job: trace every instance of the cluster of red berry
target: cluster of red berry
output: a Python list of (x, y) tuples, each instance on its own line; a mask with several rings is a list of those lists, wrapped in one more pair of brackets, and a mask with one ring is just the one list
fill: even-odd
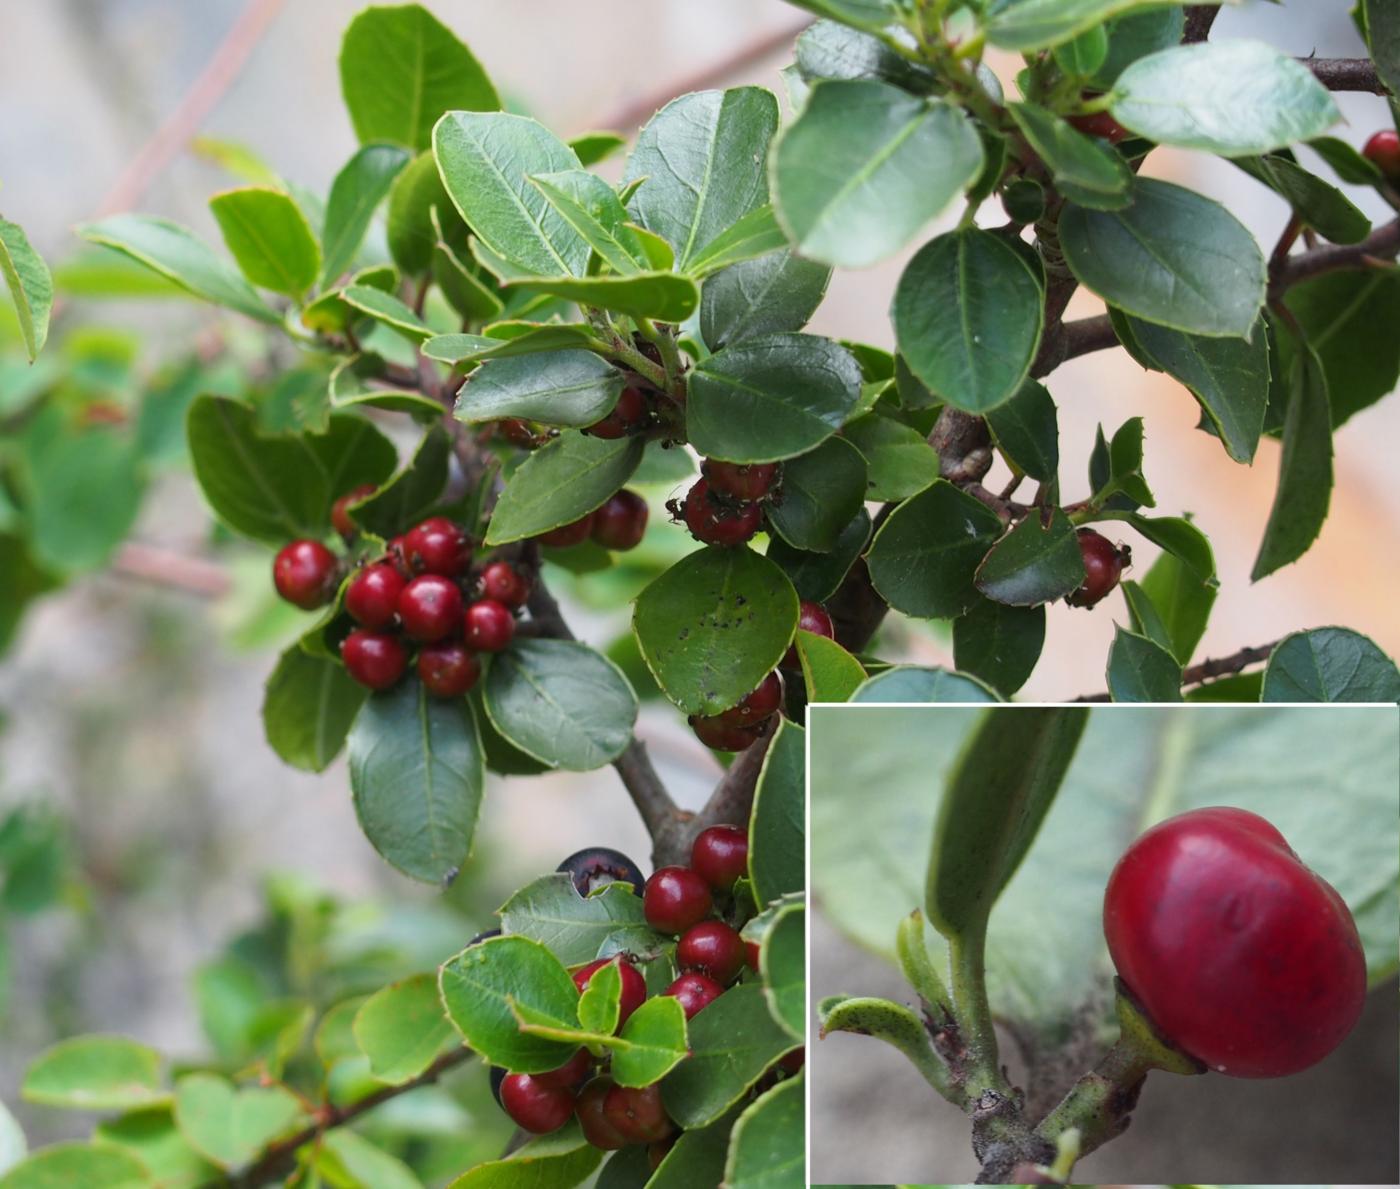
[(577, 520), (540, 535), (537, 539), (541, 545), (553, 548), (566, 548), (578, 545), (589, 539), (611, 551), (626, 551), (632, 549), (642, 540), (648, 521), (649, 509), (644, 499), (634, 491), (623, 489), (616, 492), (598, 508)]
[(764, 502), (774, 498), (781, 476), (780, 463), (741, 464), (705, 459), (702, 464), (702, 477), (694, 483), (682, 500), (669, 505), (674, 516), (683, 522), (695, 538), (708, 545), (733, 546), (749, 541), (762, 527)]

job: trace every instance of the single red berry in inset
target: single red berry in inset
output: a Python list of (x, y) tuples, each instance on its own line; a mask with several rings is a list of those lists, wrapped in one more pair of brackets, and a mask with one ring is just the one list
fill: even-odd
[(454, 578), (468, 568), (472, 555), (472, 541), (463, 528), (445, 517), (436, 515), (420, 523), (404, 534), (403, 549), (407, 564), (414, 573), (428, 573)]
[(648, 402), (640, 389), (630, 386), (623, 389), (613, 410), (605, 417), (586, 428), (585, 432), (593, 436), (606, 439), (617, 439), (629, 435), (644, 424), (648, 415)]
[(681, 508), (681, 514), (687, 527), (695, 538), (707, 544), (733, 546), (746, 542), (758, 532), (762, 522), (762, 508), (756, 503), (725, 504), (715, 499), (710, 490), (709, 480), (702, 478), (689, 489)]
[(389, 626), (397, 613), (398, 600), (406, 585), (404, 578), (392, 564), (381, 562), (364, 567), (348, 584), (345, 597), (346, 611), (362, 626), (377, 630)]
[[(807, 631), (831, 639), (835, 639), (835, 629), (831, 617), (822, 605), (813, 601), (801, 600), (799, 608), (798, 630)], [(783, 658), (782, 665), (791, 668), (800, 668), (800, 658), (794, 643)]]
[(482, 596), (497, 601), (513, 609), (523, 607), (528, 599), (531, 587), (530, 581), (508, 562), (500, 560), (489, 563), (482, 572), (479, 582), (479, 588)]
[(663, 994), (677, 999), (681, 1003), (687, 1020), (692, 1018), (722, 994), (725, 989), (718, 983), (700, 972), (689, 972), (681, 975), (671, 983)]
[(375, 492), (376, 488), (374, 484), (363, 484), (352, 489), (337, 499), (332, 505), (331, 518), (332, 528), (346, 540), (352, 539), (358, 532), (358, 527), (351, 519), (349, 513), (349, 505), (357, 503)]
[(463, 631), (466, 644), (477, 651), (498, 652), (508, 647), (514, 637), (516, 624), (511, 610), (503, 604), (491, 599), (481, 599), (468, 606), (463, 617)]
[(780, 470), (780, 463), (754, 464), (740, 464), (710, 459), (705, 459), (702, 465), (702, 473), (708, 482), (712, 491), (739, 501), (757, 501), (768, 495), (775, 487)]
[(699, 875), (687, 868), (676, 866), (668, 866), (657, 869), (646, 883), (643, 895), (644, 916), (652, 927), (663, 933), (680, 934), (708, 917), (712, 908), (712, 898), (709, 886)]
[(783, 704), (785, 688), (781, 674), (775, 670), (767, 675), (757, 688), (740, 701), (737, 705), (719, 715), (719, 719), (727, 726), (753, 726), (770, 718), (780, 710)]
[(1394, 182), (1400, 181), (1400, 135), (1395, 130), (1383, 129), (1373, 134), (1367, 141), (1362, 151), (1363, 155), (1372, 162), (1389, 181)]
[(305, 610), (313, 610), (326, 604), (333, 598), (337, 584), (338, 568), (336, 556), (319, 541), (300, 539), (291, 542), (280, 550), (274, 559), (273, 572), (275, 588), (283, 599)]
[(563, 1088), (574, 1089), (591, 1073), (593, 1058), (587, 1049), (580, 1048), (570, 1060), (554, 1070), (532, 1075), (535, 1084), (548, 1089)]
[(712, 749), (727, 752), (737, 752), (745, 750), (767, 734), (768, 722), (764, 720), (751, 726), (733, 726), (725, 723), (722, 716), (704, 716), (692, 715), (686, 720), (700, 741)]
[(1104, 903), (1104, 926), (1110, 954), (1123, 981), (1160, 1033), (1177, 1047), (1216, 1071), (1239, 1077), (1278, 1077), (1306, 1069), (1331, 1053), (1351, 1031), (1363, 1008), (1367, 978), (1365, 957), (1351, 913), (1335, 889), (1303, 864), (1278, 831), (1262, 817), (1237, 808), (1205, 808), (1184, 813), (1154, 826), (1130, 845), (1109, 878)]
[(648, 507), (645, 500), (635, 492), (625, 489), (617, 492), (594, 512), (591, 533), (594, 540), (605, 548), (615, 551), (625, 551), (634, 548), (643, 539), (648, 519)]
[(552, 548), (568, 548), (580, 544), (589, 538), (592, 529), (594, 513), (590, 512), (585, 516), (575, 521), (540, 534), (535, 538), (541, 545)]
[(747, 873), (748, 835), (746, 830), (737, 826), (725, 824), (708, 827), (697, 835), (692, 845), (690, 860), (691, 869), (699, 875), (714, 889), (726, 891), (732, 888), (737, 880)]
[(455, 631), (463, 614), (461, 592), (454, 582), (444, 576), (429, 573), (415, 578), (406, 585), (400, 595), (397, 604), (398, 612), (405, 634), (415, 641), (432, 642), (443, 639)]
[(453, 640), (426, 645), (420, 650), (417, 661), (417, 671), (423, 686), (433, 695), (446, 698), (460, 697), (469, 691), (480, 678), (481, 668), (479, 657), (464, 645)]
[(359, 683), (375, 690), (385, 690), (394, 685), (402, 676), (407, 667), (409, 658), (407, 649), (397, 636), (358, 628), (346, 637), (341, 646), (342, 659), (350, 676)]
[(695, 925), (681, 936), (676, 949), (676, 962), (683, 971), (698, 971), (724, 985), (734, 980), (743, 968), (746, 958), (745, 945), (738, 932), (722, 921), (710, 920)]
[(501, 1105), (513, 1121), (524, 1130), (536, 1134), (545, 1134), (557, 1130), (570, 1120), (575, 1111), (576, 1097), (571, 1088), (542, 1086), (534, 1076), (527, 1074), (509, 1074), (503, 1079), (500, 1089)]
[(1124, 567), (1130, 563), (1131, 555), (1129, 548), (1116, 546), (1092, 528), (1079, 528), (1078, 541), (1086, 573), (1085, 579), (1079, 588), (1066, 597), (1066, 602), (1073, 607), (1091, 608), (1108, 595), (1119, 582)]
[(607, 847), (589, 847), (576, 852), (562, 861), (555, 870), (570, 874), (578, 894), (586, 897), (594, 891), (614, 882), (626, 882), (640, 896), (645, 888), (638, 864), (621, 852)]
[(1086, 135), (1106, 140), (1111, 144), (1118, 144), (1130, 134), (1107, 110), (1090, 114), (1070, 116), (1067, 121), (1070, 125)]
[(618, 1028), (622, 1027), (626, 1020), (645, 1001), (647, 993), (645, 979), (637, 969), (619, 956), (597, 960), (581, 968), (573, 974), (573, 980), (581, 993), (586, 988), (594, 974), (605, 966), (615, 964), (619, 972), (621, 988)]
[(611, 1078), (604, 1076), (594, 1078), (585, 1085), (578, 1095), (575, 1110), (585, 1138), (593, 1147), (608, 1151), (618, 1150), (634, 1142), (619, 1130), (607, 1116), (605, 1109), (609, 1093), (615, 1085)]
[(617, 1131), (634, 1144), (648, 1144), (664, 1140), (672, 1134), (674, 1126), (663, 1107), (659, 1083), (642, 1088), (625, 1087), (616, 1085), (609, 1089), (604, 1105), (604, 1115)]

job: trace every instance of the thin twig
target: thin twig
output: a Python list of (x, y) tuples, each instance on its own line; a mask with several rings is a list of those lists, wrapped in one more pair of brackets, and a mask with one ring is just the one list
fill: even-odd
[(216, 599), (228, 593), (232, 585), (228, 570), (219, 563), (168, 548), (129, 540), (119, 547), (109, 567), (110, 573), (181, 591), (202, 598)]
[(1369, 267), (1374, 260), (1393, 260), (1400, 251), (1400, 217), (1373, 231), (1364, 241), (1349, 245), (1328, 245), (1285, 258), (1274, 271), (1269, 286), (1270, 299), (1276, 298), (1292, 285), (1317, 276), (1336, 271)]
[[(1253, 665), (1267, 661), (1281, 640), (1275, 640), (1263, 645), (1246, 647), (1234, 653), (1221, 658), (1207, 659), (1182, 671), (1182, 688), (1201, 685), (1221, 677), (1233, 675)], [(1088, 703), (1108, 702), (1112, 700), (1108, 692), (1076, 697), (1075, 702)]]
[(1185, 20), (1183, 42), (1189, 44), (1207, 41), (1213, 25), (1220, 13), (1220, 6), (1216, 6), (1194, 6), (1188, 10)]
[(1382, 95), (1387, 94), (1387, 89), (1380, 79), (1374, 63), (1368, 58), (1317, 58), (1309, 57), (1299, 59), (1329, 90), (1343, 92), (1361, 92)]
[(1102, 314), (1061, 324), (1065, 347), (1062, 361), (1119, 345), (1109, 314)]

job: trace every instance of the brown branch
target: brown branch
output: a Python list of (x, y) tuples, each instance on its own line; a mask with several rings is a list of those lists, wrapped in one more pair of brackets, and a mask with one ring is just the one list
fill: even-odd
[(1350, 245), (1329, 245), (1284, 258), (1273, 271), (1269, 286), (1269, 299), (1274, 300), (1290, 287), (1302, 281), (1331, 272), (1369, 267), (1378, 260), (1393, 260), (1400, 251), (1400, 217), (1376, 229), (1362, 242)]
[(1211, 29), (1220, 12), (1219, 5), (1212, 6), (1195, 6), (1190, 8), (1185, 18), (1183, 43), (1190, 44), (1203, 42), (1208, 39)]
[[(1183, 688), (1202, 685), (1221, 677), (1233, 675), (1253, 665), (1267, 661), (1281, 640), (1275, 640), (1264, 645), (1245, 647), (1234, 653), (1221, 658), (1207, 659), (1183, 671), (1181, 684)], [(1108, 692), (1077, 697), (1074, 702), (1085, 703), (1106, 703), (1112, 700)]]
[(1076, 320), (1062, 324), (1065, 351), (1060, 362), (1083, 355), (1119, 345), (1111, 320), (1107, 314), (1103, 314)]
[(228, 572), (222, 564), (160, 546), (130, 541), (121, 545), (109, 567), (110, 573), (185, 592), (201, 598), (220, 598), (229, 591), (232, 584)]
[(1361, 92), (1382, 95), (1387, 94), (1387, 89), (1380, 79), (1374, 63), (1368, 58), (1318, 58), (1308, 57), (1299, 59), (1328, 90), (1343, 92)]

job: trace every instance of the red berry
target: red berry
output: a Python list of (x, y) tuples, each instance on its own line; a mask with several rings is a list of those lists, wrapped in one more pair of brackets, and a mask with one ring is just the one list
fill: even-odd
[(593, 1147), (607, 1151), (618, 1150), (634, 1142), (616, 1127), (606, 1112), (607, 1099), (615, 1084), (610, 1077), (596, 1077), (587, 1083), (578, 1095), (575, 1109), (585, 1138)]
[(1262, 817), (1236, 808), (1205, 808), (1185, 813), (1154, 826), (1130, 845), (1109, 878), (1104, 905), (1104, 925), (1110, 954), (1125, 984), (1164, 1037), (1214, 1070), (1238, 1077), (1277, 1077), (1306, 1069), (1331, 1053), (1351, 1031), (1362, 1009), (1366, 990), (1366, 963), (1352, 915), (1336, 891), (1300, 861), (1277, 830)]
[(508, 647), (514, 637), (516, 624), (513, 613), (507, 606), (492, 599), (481, 599), (468, 606), (463, 616), (463, 631), (466, 644), (475, 650), (489, 652), (499, 652)]
[(467, 569), (472, 557), (472, 543), (465, 531), (446, 517), (439, 516), (429, 518), (409, 530), (403, 537), (403, 551), (410, 569), (415, 573), (428, 573), (454, 578)]
[[(798, 630), (807, 631), (831, 639), (835, 638), (834, 623), (822, 604), (802, 599), (799, 606)], [(800, 667), (800, 658), (794, 643), (785, 655), (782, 662), (783, 666), (796, 669)]]
[(1383, 129), (1373, 134), (1367, 141), (1362, 151), (1363, 155), (1373, 163), (1387, 179), (1393, 182), (1400, 181), (1400, 134), (1393, 130)]
[(719, 751), (736, 752), (745, 750), (767, 734), (768, 724), (765, 720), (751, 726), (732, 726), (725, 723), (722, 716), (705, 716), (691, 715), (687, 720), (694, 733), (706, 746)]
[(305, 610), (312, 610), (331, 602), (337, 585), (337, 560), (334, 554), (321, 543), (313, 540), (302, 539), (290, 542), (277, 553), (273, 566), (274, 585), (280, 596), (285, 600)]
[(352, 579), (347, 588), (345, 599), (346, 610), (360, 625), (372, 629), (381, 629), (391, 625), (397, 612), (398, 600), (406, 585), (405, 579), (392, 564), (381, 562), (366, 566)]
[(417, 671), (423, 686), (433, 695), (445, 698), (460, 697), (470, 690), (480, 678), (481, 666), (478, 656), (462, 644), (450, 640), (426, 646), (420, 650), (417, 661)]
[(405, 536), (401, 534), (391, 538), (386, 545), (384, 561), (395, 568), (406, 577), (412, 577), (412, 571), (408, 562), (405, 550)]
[(528, 422), (520, 419), (511, 418), (498, 421), (496, 427), (498, 434), (513, 444), (524, 449), (533, 449), (539, 444), (539, 440)]
[(778, 1063), (781, 1069), (790, 1074), (795, 1074), (802, 1070), (805, 1064), (805, 1046), (793, 1050), (781, 1058)]
[(621, 490), (612, 496), (594, 512), (591, 533), (594, 540), (605, 548), (616, 551), (625, 551), (634, 548), (643, 539), (648, 519), (648, 506), (641, 496), (631, 490)]
[(331, 513), (331, 523), (336, 532), (348, 541), (358, 534), (358, 526), (351, 520), (348, 509), (350, 505), (358, 502), (375, 492), (377, 488), (372, 484), (364, 484), (354, 488), (340, 497), (333, 503)]
[(479, 587), (483, 596), (501, 603), (512, 609), (523, 607), (527, 601), (530, 593), (530, 581), (508, 562), (498, 560), (487, 565), (481, 574)]
[(761, 955), (760, 947), (757, 943), (751, 942), (746, 942), (746, 958), (748, 966), (755, 972), (759, 972)]
[(676, 960), (682, 971), (700, 971), (721, 984), (727, 984), (737, 977), (746, 962), (745, 945), (738, 932), (722, 921), (712, 920), (698, 923), (682, 935), (677, 945)]
[(404, 632), (411, 639), (421, 642), (433, 642), (447, 637), (457, 628), (462, 614), (462, 597), (459, 588), (449, 578), (430, 573), (415, 578), (405, 586), (398, 599), (397, 608)]
[(683, 974), (671, 983), (663, 994), (675, 998), (680, 1001), (687, 1019), (692, 1018), (722, 994), (725, 988), (706, 975), (696, 972), (689, 972)]
[(785, 689), (782, 675), (776, 670), (769, 673), (758, 687), (732, 708), (717, 716), (726, 726), (753, 726), (770, 718), (780, 710), (783, 703)]
[(605, 417), (587, 428), (585, 432), (597, 437), (607, 439), (618, 439), (630, 434), (643, 425), (647, 418), (648, 408), (646, 397), (639, 388), (629, 386), (623, 389), (613, 410)]
[(589, 538), (592, 528), (594, 513), (590, 513), (575, 521), (540, 534), (535, 538), (541, 545), (552, 548), (568, 548), (580, 544)]
[(645, 1001), (647, 993), (645, 979), (635, 967), (620, 957), (616, 956), (591, 962), (574, 973), (572, 977), (581, 994), (595, 973), (606, 965), (617, 964), (621, 982), (620, 1006), (618, 1024), (619, 1029), (636, 1009)]
[(694, 537), (704, 543), (725, 546), (733, 546), (746, 542), (758, 532), (762, 522), (762, 508), (755, 503), (725, 504), (715, 499), (710, 491), (709, 481), (702, 477), (689, 490), (683, 502), (681, 513), (688, 528)]
[(646, 882), (643, 895), (644, 915), (649, 924), (658, 931), (678, 935), (707, 918), (712, 910), (712, 896), (708, 885), (699, 875), (687, 868), (676, 866), (668, 866), (657, 869)]
[(642, 1088), (634, 1088), (615, 1085), (610, 1088), (604, 1101), (603, 1114), (618, 1133), (634, 1144), (648, 1144), (664, 1140), (672, 1134), (674, 1127), (664, 1108), (659, 1083)]
[(1089, 114), (1070, 116), (1067, 123), (1086, 135), (1106, 140), (1111, 144), (1117, 144), (1126, 138), (1129, 133), (1113, 116), (1106, 111)]
[(408, 664), (408, 651), (397, 636), (357, 628), (347, 636), (341, 646), (342, 659), (351, 678), (373, 690), (387, 690), (401, 678)]
[(726, 891), (732, 888), (737, 880), (747, 873), (748, 834), (746, 830), (733, 825), (717, 825), (706, 828), (697, 835), (692, 845), (690, 860), (691, 869), (699, 875), (713, 888)]
[(710, 459), (706, 459), (702, 465), (702, 473), (713, 491), (740, 501), (757, 501), (768, 495), (776, 484), (780, 468), (778, 463), (756, 464), (739, 464)]
[(536, 1085), (549, 1089), (562, 1088), (574, 1089), (588, 1076), (592, 1068), (593, 1058), (587, 1049), (580, 1048), (569, 1061), (552, 1071), (531, 1075)]
[(586, 897), (596, 890), (614, 882), (628, 883), (639, 897), (643, 892), (644, 885), (639, 866), (622, 852), (607, 847), (589, 847), (576, 852), (561, 862), (556, 870), (570, 875), (580, 896)]
[(542, 1086), (534, 1076), (527, 1074), (509, 1074), (503, 1079), (500, 1089), (501, 1103), (506, 1112), (519, 1127), (534, 1134), (543, 1134), (556, 1131), (566, 1123), (574, 1113), (576, 1097), (571, 1088)]
[(1083, 584), (1066, 598), (1067, 604), (1077, 607), (1090, 608), (1107, 596), (1118, 583), (1124, 566), (1130, 562), (1130, 550), (1118, 547), (1093, 529), (1081, 527), (1078, 531), (1078, 540), (1086, 574)]

